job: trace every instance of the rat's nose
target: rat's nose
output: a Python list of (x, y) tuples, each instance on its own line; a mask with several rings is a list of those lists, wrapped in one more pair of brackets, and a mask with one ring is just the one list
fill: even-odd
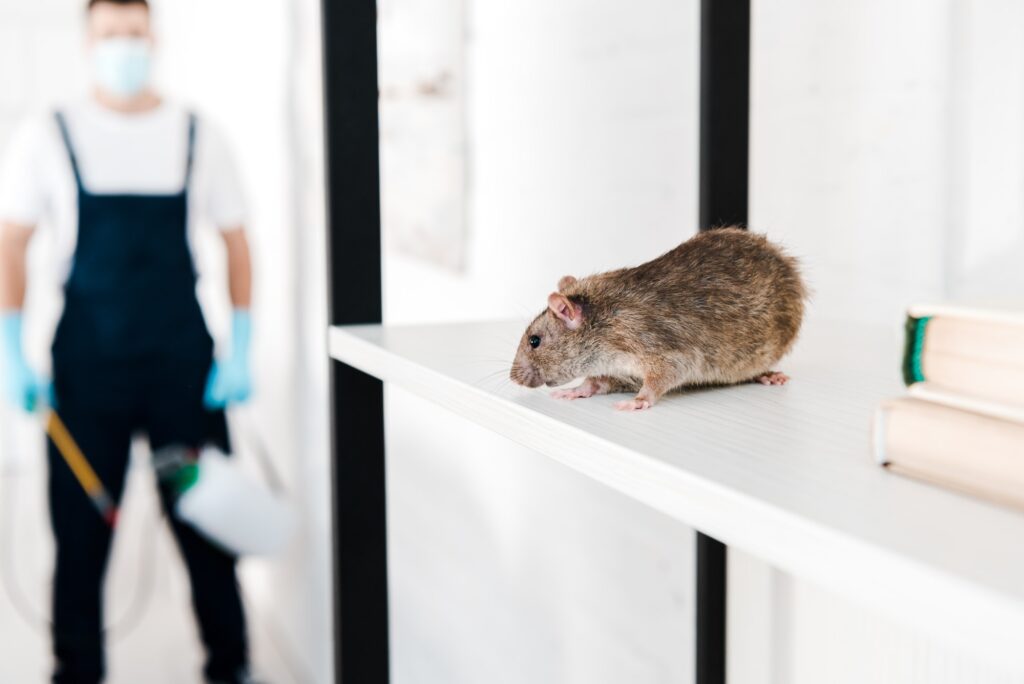
[(512, 368), (510, 372), (510, 379), (517, 384), (532, 388), (536, 388), (544, 383), (540, 376), (532, 366), (528, 366), (516, 364)]

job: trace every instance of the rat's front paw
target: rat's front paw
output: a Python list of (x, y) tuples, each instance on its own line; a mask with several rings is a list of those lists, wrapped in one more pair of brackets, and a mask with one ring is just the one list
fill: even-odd
[(638, 398), (619, 402), (615, 404), (615, 408), (620, 411), (637, 411), (649, 409), (653, 405), (649, 400)]
[(551, 392), (551, 396), (556, 399), (565, 400), (573, 400), (583, 398), (590, 398), (595, 394), (596, 390), (586, 385), (570, 389), (562, 389)]
[(563, 389), (554, 391), (550, 394), (554, 399), (573, 400), (583, 398), (589, 398), (601, 392), (603, 388), (601, 383), (592, 378), (587, 378), (582, 384), (577, 387), (570, 389)]

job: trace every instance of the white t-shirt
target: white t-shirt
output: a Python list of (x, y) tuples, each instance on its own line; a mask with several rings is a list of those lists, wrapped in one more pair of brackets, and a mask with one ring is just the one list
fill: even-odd
[[(181, 106), (166, 102), (155, 109), (141, 114), (123, 114), (109, 110), (89, 99), (62, 108), (86, 190), (94, 193), (171, 194), (182, 190), (186, 174), (189, 111)], [(27, 121), (14, 135), (0, 169), (0, 220), (26, 225), (39, 225), (52, 232), (51, 251), (56, 274), (62, 284), (68, 278), (77, 238), (77, 188), (69, 156), (53, 113)], [(227, 145), (217, 130), (201, 117), (197, 123), (193, 174), (190, 186), (188, 240), (194, 246), (197, 227), (206, 221), (223, 230), (241, 227), (245, 219), (245, 204), (238, 171)]]

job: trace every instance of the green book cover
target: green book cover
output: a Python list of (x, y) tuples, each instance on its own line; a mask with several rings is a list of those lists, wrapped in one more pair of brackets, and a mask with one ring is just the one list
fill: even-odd
[(922, 369), (922, 356), (927, 326), (932, 317), (928, 316), (918, 317), (908, 315), (905, 327), (906, 335), (903, 363), (903, 379), (907, 386), (926, 380)]

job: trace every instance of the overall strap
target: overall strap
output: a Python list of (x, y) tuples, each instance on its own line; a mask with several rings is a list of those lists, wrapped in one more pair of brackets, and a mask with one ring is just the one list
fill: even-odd
[(80, 190), (84, 187), (77, 159), (63, 112), (57, 110), (55, 117), (57, 123), (65, 146), (67, 151), (77, 186)]
[(194, 113), (189, 113), (187, 161), (186, 164), (185, 181), (184, 186), (187, 191), (191, 184), (193, 172), (196, 141), (197, 118)]

